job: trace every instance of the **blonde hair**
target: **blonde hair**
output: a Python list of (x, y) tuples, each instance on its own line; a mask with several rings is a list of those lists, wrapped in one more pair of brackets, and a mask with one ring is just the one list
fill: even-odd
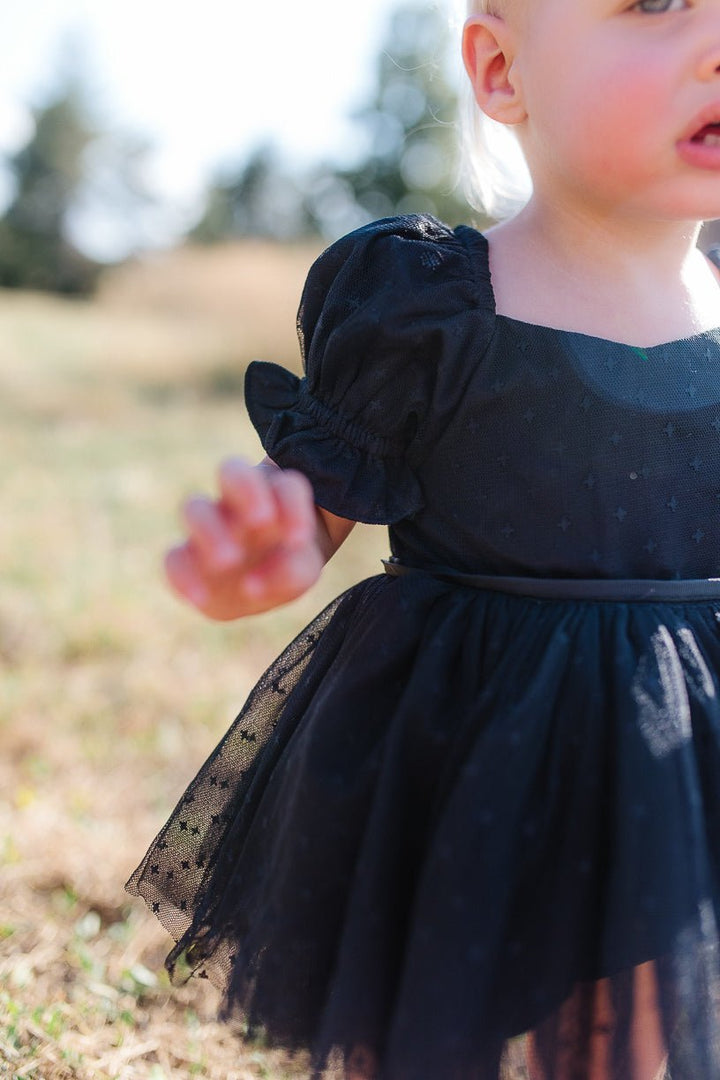
[[(459, 133), (460, 137), (460, 176), (465, 195), (470, 205), (494, 220), (501, 220), (514, 216), (527, 202), (532, 192), (532, 182), (521, 147), (511, 127), (497, 122), (484, 114), (475, 101), (470, 83), (466, 78), (460, 99)], [(501, 10), (503, 0), (469, 0), (466, 14), (494, 14)]]

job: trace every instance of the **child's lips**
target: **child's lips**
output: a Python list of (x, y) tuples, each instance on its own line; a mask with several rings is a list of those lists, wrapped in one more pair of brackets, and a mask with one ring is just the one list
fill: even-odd
[(716, 129), (720, 132), (720, 100), (716, 102), (710, 103), (701, 110), (693, 119), (689, 124), (681, 136), (680, 141), (702, 141), (703, 134), (712, 129)]
[(692, 137), (691, 142), (707, 145), (720, 145), (720, 123), (705, 125), (697, 134)]
[(679, 154), (687, 163), (697, 167), (716, 170), (720, 168), (720, 101), (706, 107), (697, 115), (681, 137), (677, 144)]

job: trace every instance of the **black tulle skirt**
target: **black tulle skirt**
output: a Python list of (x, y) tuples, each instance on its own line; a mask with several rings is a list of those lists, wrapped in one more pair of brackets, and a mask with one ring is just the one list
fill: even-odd
[(170, 969), (206, 975), (223, 985), (227, 1007), (279, 1045), (310, 1050), (316, 1073), (374, 1080), (647, 1079), (656, 1042), (674, 1080), (716, 1080), (720, 1075), (720, 990), (717, 924), (720, 892), (720, 600), (624, 601), (537, 599), (481, 590), (421, 575), (371, 578), (350, 589), (304, 630), (262, 677), (235, 723), (190, 786), (130, 882), (178, 942), (168, 961)]

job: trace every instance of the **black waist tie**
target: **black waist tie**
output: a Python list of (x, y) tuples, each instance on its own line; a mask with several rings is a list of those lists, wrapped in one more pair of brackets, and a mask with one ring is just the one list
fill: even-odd
[(391, 559), (383, 561), (386, 574), (397, 577), (410, 574), (425, 574), (454, 584), (531, 598), (559, 600), (640, 601), (676, 601), (720, 600), (720, 578), (667, 580), (661, 579), (611, 579), (593, 578), (589, 579), (529, 577), (464, 573), (441, 567), (411, 567)]

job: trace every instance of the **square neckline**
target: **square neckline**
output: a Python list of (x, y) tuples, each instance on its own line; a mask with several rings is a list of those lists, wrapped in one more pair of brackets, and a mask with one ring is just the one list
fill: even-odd
[[(482, 243), (487, 280), (494, 318), (519, 327), (538, 329), (557, 334), (567, 335), (648, 354), (657, 350), (666, 350), (671, 347), (695, 345), (704, 340), (709, 340), (720, 345), (720, 323), (713, 327), (684, 337), (650, 345), (637, 346), (627, 342), (581, 331), (544, 324), (503, 314), (498, 312), (489, 257), (490, 245), (487, 236), (478, 230), (472, 230)], [(708, 259), (715, 270), (720, 270), (712, 260)]]

